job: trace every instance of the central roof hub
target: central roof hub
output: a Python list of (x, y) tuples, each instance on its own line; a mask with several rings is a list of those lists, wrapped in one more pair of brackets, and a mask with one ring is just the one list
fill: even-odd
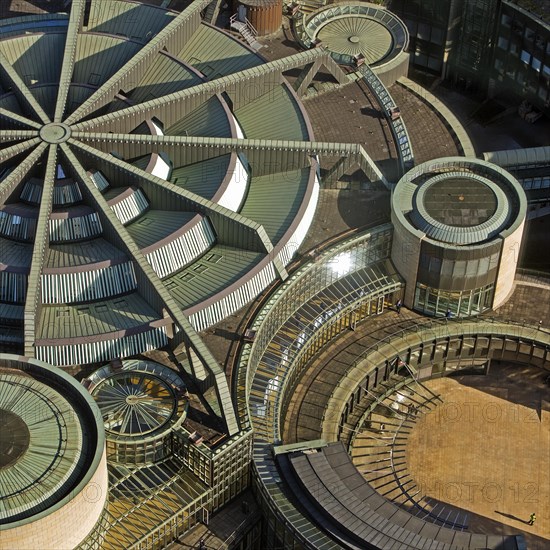
[(71, 134), (71, 130), (69, 126), (65, 124), (56, 122), (47, 124), (42, 127), (39, 132), (40, 138), (47, 143), (53, 144), (57, 144), (62, 143), (66, 141), (70, 138)]

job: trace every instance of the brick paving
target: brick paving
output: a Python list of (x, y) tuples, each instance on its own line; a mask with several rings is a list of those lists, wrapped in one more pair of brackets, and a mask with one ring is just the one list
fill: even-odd
[(401, 116), (405, 123), (412, 145), (416, 164), (440, 157), (459, 155), (459, 151), (450, 132), (437, 114), (422, 100), (396, 83), (389, 89), (394, 100), (401, 110)]
[(547, 284), (541, 283), (533, 283), (517, 280), (512, 294), (506, 303), (492, 313), (491, 315), (499, 318), (512, 320), (538, 326), (545, 330), (550, 330), (550, 280)]
[(53, 13), (66, 11), (64, 0), (0, 0), (0, 19), (5, 19), (13, 17), (18, 17), (30, 14), (36, 14)]

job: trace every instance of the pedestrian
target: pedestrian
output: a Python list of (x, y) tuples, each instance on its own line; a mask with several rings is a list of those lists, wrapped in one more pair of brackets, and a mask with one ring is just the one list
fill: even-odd
[(204, 540), (202, 539), (200, 539), (199, 544), (199, 550), (206, 550), (206, 546)]
[(402, 308), (402, 303), (401, 299), (399, 299), (396, 304), (396, 308), (397, 314), (400, 314), (401, 306)]
[(528, 525), (534, 525), (534, 524), (536, 520), (536, 514), (534, 513), (533, 512), (530, 516), (528, 523)]
[(446, 312), (446, 315), (445, 315), (447, 319), (450, 319), (452, 315), (451, 310), (448, 308)]

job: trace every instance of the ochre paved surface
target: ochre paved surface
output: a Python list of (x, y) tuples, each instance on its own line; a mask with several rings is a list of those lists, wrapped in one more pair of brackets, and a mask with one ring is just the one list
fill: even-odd
[[(420, 416), (407, 440), (407, 459), (408, 471), (422, 492), (431, 498), (470, 512), (469, 527), (471, 532), (495, 532), (495, 522), (500, 523), (499, 532), (513, 534), (520, 530), (525, 532), (530, 550), (550, 548), (550, 389), (544, 385), (544, 373), (538, 368), (526, 366), (493, 364), (488, 375), (469, 375), (443, 378), (424, 382), (431, 389), (445, 400), (431, 412)], [(525, 524), (532, 511), (536, 513), (537, 521), (532, 527)]]

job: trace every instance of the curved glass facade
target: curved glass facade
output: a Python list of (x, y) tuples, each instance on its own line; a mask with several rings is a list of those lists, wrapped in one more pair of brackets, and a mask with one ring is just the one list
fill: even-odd
[(478, 314), (490, 309), (493, 301), (494, 291), (494, 284), (490, 284), (483, 287), (470, 290), (458, 291), (446, 291), (417, 283), (416, 288), (414, 302), (414, 309), (426, 314), (438, 316), (444, 315), (459, 316), (463, 317)]

